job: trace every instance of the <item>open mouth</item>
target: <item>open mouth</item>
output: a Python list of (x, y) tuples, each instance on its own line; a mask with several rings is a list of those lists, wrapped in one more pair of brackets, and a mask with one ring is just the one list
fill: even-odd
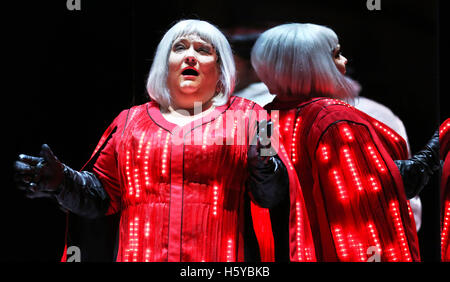
[(198, 71), (194, 70), (196, 69), (190, 68), (188, 68), (182, 71), (182, 75), (191, 76), (197, 76), (199, 75)]

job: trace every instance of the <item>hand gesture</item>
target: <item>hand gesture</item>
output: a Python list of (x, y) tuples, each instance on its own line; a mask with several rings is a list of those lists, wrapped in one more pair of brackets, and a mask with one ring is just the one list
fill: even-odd
[(51, 197), (57, 190), (64, 178), (64, 166), (52, 152), (48, 145), (45, 144), (41, 146), (40, 157), (36, 157), (23, 154), (19, 155), (18, 160), (14, 163), (15, 175), (15, 180), (18, 188), (25, 191), (28, 198), (36, 198)]

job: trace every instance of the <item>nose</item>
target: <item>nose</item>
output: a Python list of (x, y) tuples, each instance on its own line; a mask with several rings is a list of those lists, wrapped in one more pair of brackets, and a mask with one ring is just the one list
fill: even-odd
[(190, 66), (192, 67), (196, 65), (197, 61), (197, 59), (193, 56), (187, 56), (185, 59), (185, 63)]
[(348, 61), (347, 58), (346, 58), (342, 56), (343, 57), (344, 65), (346, 65)]

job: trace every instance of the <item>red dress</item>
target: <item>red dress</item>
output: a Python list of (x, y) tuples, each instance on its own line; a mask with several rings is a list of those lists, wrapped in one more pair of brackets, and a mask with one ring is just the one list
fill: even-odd
[[(370, 261), (374, 260), (389, 261), (418, 261), (420, 257), (414, 219), (405, 194), (401, 176), (393, 160), (398, 159), (406, 159), (408, 155), (405, 141), (390, 128), (360, 111), (341, 101), (324, 98), (316, 98), (297, 104), (284, 104), (276, 100), (265, 107), (272, 111), (271, 116), (273, 122), (279, 119), (281, 139), (289, 155), (298, 174), (309, 216), (318, 261)], [(280, 110), (279, 117), (273, 110)]]
[(442, 194), (441, 195), (442, 202), (441, 209), (441, 255), (442, 261), (450, 261), (450, 240), (449, 236), (450, 228), (450, 180), (449, 182), (450, 174), (450, 154), (448, 154), (450, 149), (450, 117), (440, 127), (439, 137), (440, 141), (440, 155), (442, 160), (444, 160), (444, 165), (442, 170), (441, 187)]
[[(266, 112), (255, 103), (234, 96), (228, 104), (218, 107), (200, 120), (194, 121), (180, 128), (164, 119), (157, 103), (151, 102), (123, 111), (114, 121), (102, 138), (94, 153), (96, 157), (93, 169), (111, 199), (108, 214), (120, 213), (119, 238), (117, 261), (244, 261), (244, 192), (246, 194), (248, 137), (255, 134), (254, 122), (260, 118), (259, 111)], [(313, 243), (298, 181), (294, 172), (289, 171), (291, 193), (299, 203), (298, 225), (302, 232), (301, 240), (292, 249), (292, 256), (298, 258), (297, 252), (309, 254), (308, 258), (314, 260)], [(259, 243), (263, 260), (273, 260), (273, 241), (268, 210), (252, 204), (255, 232)], [(283, 162), (289, 162), (287, 155), (279, 153)]]

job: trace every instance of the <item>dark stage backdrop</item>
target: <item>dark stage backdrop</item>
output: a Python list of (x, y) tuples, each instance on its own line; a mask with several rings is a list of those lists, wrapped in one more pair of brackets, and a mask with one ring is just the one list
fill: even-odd
[[(381, 0), (381, 10), (368, 11), (365, 0), (353, 1), (210, 1), (141, 1), (81, 0), (81, 10), (68, 10), (65, 1), (17, 1), (3, 9), (8, 16), (6, 25), (11, 51), (5, 55), (13, 62), (8, 70), (12, 88), (2, 94), (9, 102), (4, 104), (7, 145), (4, 150), (6, 167), (2, 172), (6, 181), (2, 188), (1, 261), (58, 261), (62, 253), (65, 222), (65, 215), (48, 200), (27, 200), (13, 185), (12, 163), (19, 153), (38, 154), (42, 143), (48, 143), (59, 159), (73, 168), (80, 168), (89, 157), (103, 131), (121, 110), (135, 104), (146, 102), (145, 81), (157, 43), (171, 24), (182, 18), (197, 18), (209, 21), (221, 28), (232, 28), (236, 26), (255, 26), (291, 22), (310, 22), (330, 26), (338, 34), (344, 55), (348, 58), (349, 75), (361, 83), (363, 95), (389, 106), (404, 121), (413, 153), (421, 148), (439, 125), (438, 1), (395, 1)], [(438, 182), (436, 178), (422, 195), (423, 207), (423, 222), (420, 234), (421, 251), (424, 262), (439, 260), (439, 203)], [(441, 104), (441, 118), (448, 116), (448, 110)]]

